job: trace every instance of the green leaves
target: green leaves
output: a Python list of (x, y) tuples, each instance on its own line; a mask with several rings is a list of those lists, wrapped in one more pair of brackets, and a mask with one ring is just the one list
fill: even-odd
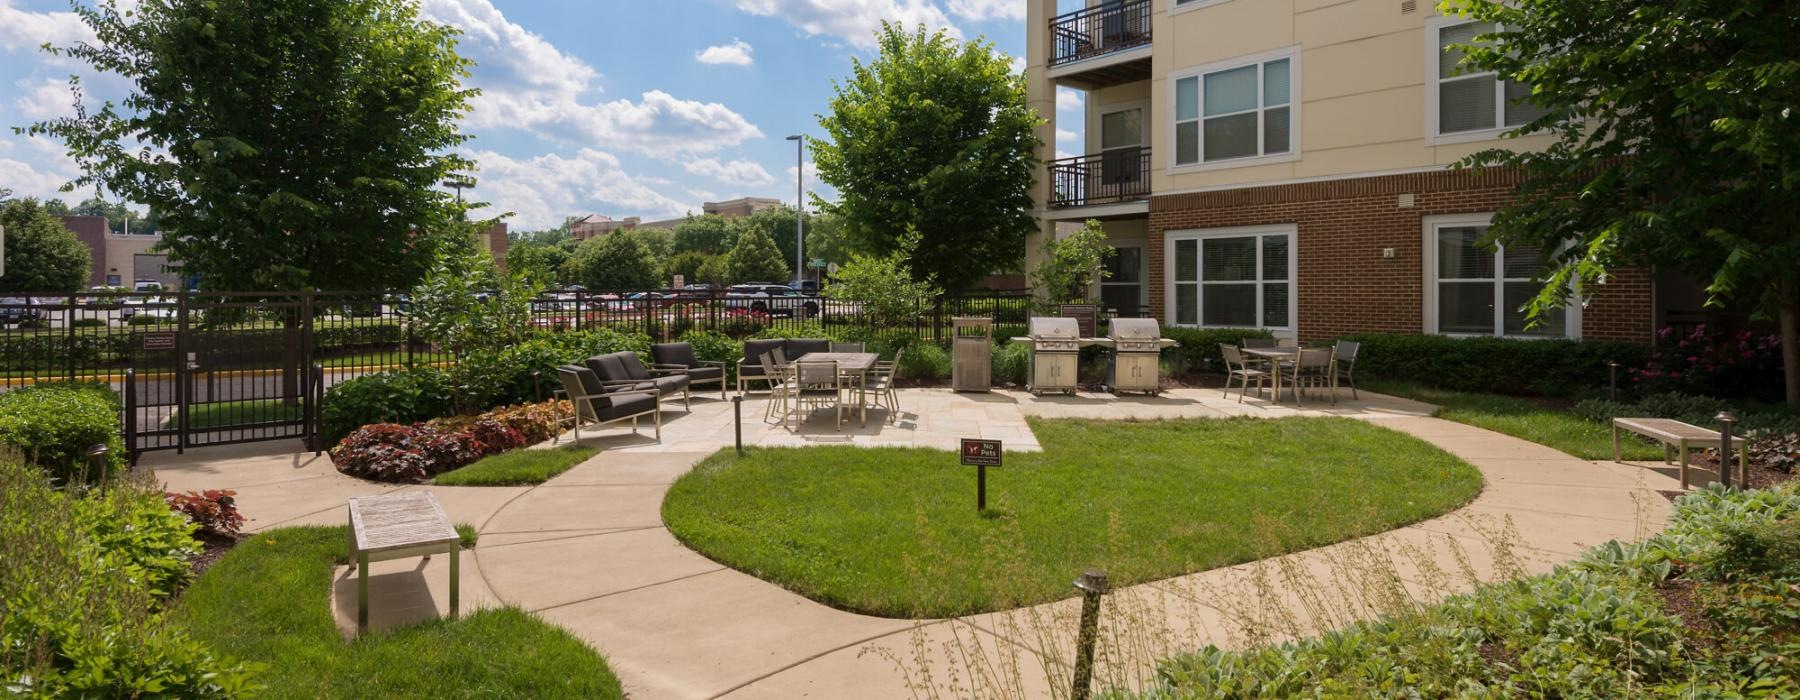
[(1033, 287), (1043, 294), (1047, 303), (1053, 305), (1083, 299), (1096, 279), (1103, 278), (1109, 273), (1100, 266), (1114, 251), (1100, 222), (1089, 219), (1080, 230), (1064, 238), (1046, 237), (1043, 248), (1044, 259), (1032, 273)]
[(87, 284), (91, 270), (91, 260), (87, 247), (36, 201), (31, 199), (6, 201), (0, 208), (0, 227), (5, 229), (5, 275), (0, 277), (0, 293), (17, 292), (71, 292), (80, 290)]

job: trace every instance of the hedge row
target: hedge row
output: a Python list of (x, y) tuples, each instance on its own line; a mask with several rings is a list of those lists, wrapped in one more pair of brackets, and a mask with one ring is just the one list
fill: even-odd
[(1620, 363), (1620, 380), (1624, 381), (1624, 369), (1645, 364), (1650, 348), (1640, 344), (1610, 341), (1579, 341), (1562, 339), (1520, 340), (1487, 337), (1461, 338), (1433, 335), (1389, 334), (1360, 334), (1347, 337), (1361, 343), (1357, 363), (1358, 376), (1410, 381), (1443, 389), (1520, 395), (1575, 396), (1605, 391), (1609, 380), (1608, 360)]
[[(82, 332), (74, 334), (37, 334), (0, 337), (0, 370), (24, 371), (31, 370), (61, 370), (73, 363), (79, 370), (128, 361), (135, 357), (146, 359), (164, 351), (143, 352), (136, 348), (135, 333), (121, 331), (101, 333)], [(322, 352), (400, 346), (406, 339), (404, 328), (394, 322), (352, 326), (329, 325), (317, 327), (313, 334), (313, 348)], [(218, 330), (219, 337), (232, 341), (224, 345), (238, 346), (258, 338), (268, 338), (277, 345), (286, 342), (281, 329)], [(213, 333), (203, 330), (193, 332), (199, 335)]]
[(0, 444), (19, 452), (27, 463), (39, 467), (58, 480), (64, 482), (99, 479), (103, 475), (90, 468), (87, 452), (93, 445), (105, 445), (108, 449), (104, 474), (116, 473), (124, 468), (126, 461), (124, 445), (119, 431), (120, 399), (107, 385), (91, 382), (57, 382), (37, 384), (0, 393)]

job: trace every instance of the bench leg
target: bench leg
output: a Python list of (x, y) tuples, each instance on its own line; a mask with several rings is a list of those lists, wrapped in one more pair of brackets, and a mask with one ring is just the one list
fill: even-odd
[[(1681, 486), (1684, 490), (1688, 488), (1689, 479), (1688, 476), (1687, 442), (1684, 440), (1679, 443), (1680, 447), (1680, 458), (1679, 471)], [(1667, 445), (1664, 450), (1668, 450)]]
[(455, 620), (459, 615), (459, 562), (461, 545), (459, 541), (451, 543), (450, 547), (449, 584), (449, 595), (450, 617)]
[(366, 631), (368, 624), (369, 591), (368, 582), (368, 573), (369, 559), (367, 551), (357, 553), (358, 577), (358, 632)]
[(1619, 429), (1615, 423), (1611, 428), (1612, 451), (1612, 456), (1615, 463), (1621, 462), (1621, 447)]

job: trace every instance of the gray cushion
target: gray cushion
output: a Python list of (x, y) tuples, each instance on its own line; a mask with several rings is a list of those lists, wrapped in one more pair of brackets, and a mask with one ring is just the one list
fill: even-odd
[(724, 374), (724, 369), (714, 366), (712, 367), (700, 367), (687, 370), (685, 374), (692, 381), (706, 381), (723, 378)]
[(632, 379), (628, 374), (616, 354), (607, 354), (587, 358), (586, 365), (601, 379), (607, 381), (620, 381)]
[(785, 347), (785, 340), (779, 339), (745, 340), (745, 354), (742, 375), (746, 377), (758, 377), (763, 376), (763, 371), (760, 361), (762, 354), (770, 352), (777, 348)]
[(656, 344), (651, 346), (651, 355), (653, 363), (660, 365), (677, 365), (690, 368), (698, 367), (700, 363), (690, 343), (672, 343)]
[(821, 338), (795, 338), (786, 340), (786, 352), (790, 361), (796, 360), (810, 353), (825, 353), (830, 351), (830, 340)]
[(681, 374), (669, 374), (671, 375), (660, 376), (654, 379), (654, 384), (660, 393), (664, 395), (678, 392), (689, 386), (690, 380), (688, 376)]
[(648, 380), (652, 378), (650, 373), (637, 356), (635, 352), (624, 351), (614, 354), (622, 366), (628, 378), (640, 380)]
[(632, 394), (613, 398), (608, 406), (599, 409), (599, 419), (605, 421), (613, 419), (651, 411), (656, 405), (656, 397), (646, 394)]

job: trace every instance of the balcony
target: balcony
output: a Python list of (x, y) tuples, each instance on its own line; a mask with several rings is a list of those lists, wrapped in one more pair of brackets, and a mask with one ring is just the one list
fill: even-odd
[(1150, 75), (1150, 56), (1152, 7), (1151, 0), (1125, 0), (1102, 4), (1054, 17), (1050, 20), (1051, 50), (1049, 61), (1049, 77), (1059, 82), (1090, 89), (1149, 79)]
[(1130, 203), (1148, 199), (1150, 192), (1150, 148), (1139, 147), (1109, 150), (1105, 152), (1050, 161), (1047, 165), (1050, 178), (1051, 194), (1047, 206), (1051, 209), (1065, 209), (1097, 205)]

